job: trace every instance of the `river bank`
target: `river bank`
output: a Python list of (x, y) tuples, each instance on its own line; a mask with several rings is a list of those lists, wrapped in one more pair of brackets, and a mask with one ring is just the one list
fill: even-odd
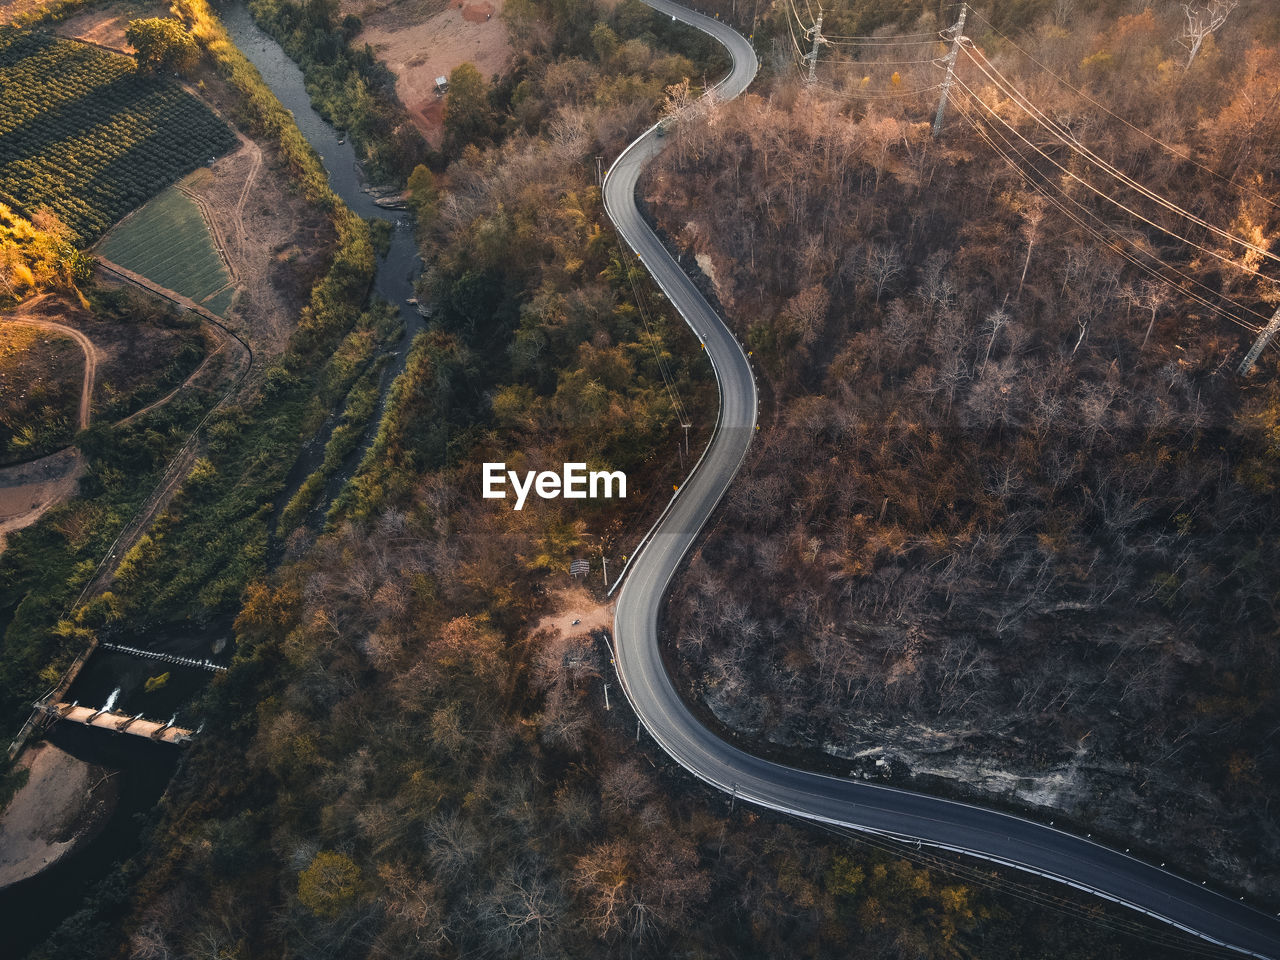
[(118, 802), (118, 790), (114, 781), (116, 773), (102, 766), (82, 760), (46, 741), (34, 744), (23, 755), (17, 766), (28, 771), (28, 779), (0, 814), (0, 891), (46, 869), (94, 838), (108, 821)]

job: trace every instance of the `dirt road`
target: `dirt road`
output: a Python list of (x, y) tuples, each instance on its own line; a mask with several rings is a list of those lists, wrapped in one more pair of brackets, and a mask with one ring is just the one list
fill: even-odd
[[(0, 553), (4, 550), (5, 536), (31, 525), (50, 509), (74, 495), (85, 466), (83, 457), (73, 446), (36, 461), (0, 470)], [(18, 314), (0, 317), (0, 321), (37, 327), (64, 334), (75, 340), (84, 353), (86, 361), (78, 420), (78, 429), (85, 429), (91, 423), (91, 403), (101, 354), (91, 340), (78, 329), (31, 315), (51, 294), (44, 294), (23, 303)], [(224, 354), (233, 338), (211, 314), (184, 298), (144, 281), (142, 285), (201, 315), (218, 338), (220, 343), (179, 386), (155, 402), (119, 421), (117, 425), (125, 425), (168, 402), (209, 372), (214, 358)], [(173, 473), (194, 462), (194, 444), (189, 441), (167, 471), (157, 496), (150, 501), (146, 516), (154, 516), (157, 508), (165, 503), (176, 487)], [(237, 343), (244, 356), (239, 362), (243, 371), (251, 362), (246, 345)]]
[[(83, 457), (73, 448), (69, 448), (32, 462), (0, 470), (0, 552), (4, 549), (5, 535), (30, 525), (53, 506), (73, 495), (84, 468)], [(29, 311), (50, 297), (47, 293), (24, 303), (22, 313), (0, 316), (0, 322), (29, 326), (52, 331), (68, 336), (80, 346), (86, 359), (78, 415), (78, 429), (85, 429), (90, 423), (92, 393), (96, 381), (99, 353), (91, 340), (78, 329), (30, 315)]]
[[(22, 314), (0, 317), (0, 322), (30, 326), (58, 332), (75, 340), (85, 355), (85, 366), (78, 420), (78, 429), (84, 429), (89, 426), (92, 394), (96, 377), (99, 355), (95, 346), (81, 331), (58, 323)], [(47, 295), (36, 298), (23, 306), (29, 308), (44, 300)]]

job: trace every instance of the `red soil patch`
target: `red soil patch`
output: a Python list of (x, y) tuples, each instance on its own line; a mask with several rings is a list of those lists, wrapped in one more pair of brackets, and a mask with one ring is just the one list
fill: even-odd
[(433, 147), (438, 148), (442, 142), (443, 134), (443, 115), (444, 103), (443, 99), (424, 101), (417, 112), (420, 123), (416, 124)]
[(458, 6), (462, 9), (464, 18), (468, 21), (477, 23), (489, 20), (494, 12), (494, 7), (491, 3), (485, 2), (464, 4), (459, 1)]

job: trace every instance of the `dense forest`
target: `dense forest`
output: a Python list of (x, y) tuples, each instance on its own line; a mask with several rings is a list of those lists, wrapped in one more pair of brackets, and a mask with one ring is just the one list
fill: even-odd
[[(420, 290), (434, 317), (395, 387), (377, 439), (325, 531), (286, 530), (286, 560), (271, 576), (254, 576), (255, 555), (208, 582), (220, 604), (251, 574), (236, 625), (235, 665), (207, 694), (205, 734), (192, 747), (150, 827), (147, 850), (105, 880), (35, 957), (665, 956), (944, 957), (1156, 957), (1168, 950), (1124, 936), (1132, 921), (1021, 883), (1014, 890), (990, 872), (845, 842), (730, 805), (669, 768), (621, 705), (603, 709), (609, 657), (599, 638), (569, 638), (537, 629), (573, 555), (623, 552), (679, 473), (680, 406), (706, 436), (715, 397), (700, 351), (618, 247), (600, 209), (594, 157), (613, 155), (665, 105), (668, 86), (722, 69), (704, 44), (632, 0), (608, 8), (587, 0), (508, 3), (511, 33), (524, 54), (513, 75), (492, 86), (477, 75), (446, 109), (448, 169), (409, 177), (427, 269)], [(210, 433), (214, 476), (181, 499), (171, 536), (140, 553), (128, 584), (138, 610), (166, 605), (219, 562), (216, 554), (188, 573), (172, 566), (170, 538), (213, 535), (229, 482), (257, 492), (272, 474), (253, 446), (261, 411), (288, 420), (311, 382), (301, 358), (331, 353), (346, 329), (361, 327), (348, 299), (340, 322), (313, 304), (289, 358), (267, 372), (263, 407), (241, 407)], [(521, 454), (531, 468), (576, 458), (629, 470), (640, 497), (575, 516), (550, 502), (518, 514), (478, 498), (479, 463)], [(201, 42), (265, 109), (214, 20), (191, 0)], [(263, 522), (256, 496), (244, 523)]]
[[(667, 614), (669, 640), (692, 699), (766, 750), (807, 747), (820, 767), (834, 757), (881, 758), (894, 781), (1039, 807), (1109, 836), (1136, 836), (1161, 858), (1272, 898), (1280, 892), (1280, 837), (1270, 808), (1280, 776), (1276, 593), (1279, 393), (1273, 352), (1246, 378), (1235, 370), (1253, 337), (1231, 321), (1260, 325), (1274, 312), (1280, 123), (1279, 17), (1263, 3), (1244, 4), (1192, 55), (1181, 34), (1181, 12), (1114, 3), (1061, 3), (972, 11), (942, 138), (929, 136), (942, 72), (935, 62), (898, 66), (947, 47), (927, 39), (832, 47), (812, 87), (802, 84), (785, 24), (773, 53), (774, 80), (754, 94), (682, 122), (643, 191), (674, 242), (697, 255), (762, 374), (762, 430), (747, 467)], [(930, 15), (888, 25), (881, 38), (948, 24)], [(835, 11), (846, 36), (870, 25)], [(1104, 173), (1108, 164), (1135, 178), (1148, 192)]]
[[(211, 70), (237, 94), (237, 122), (273, 144), (311, 202), (330, 212), (334, 242), (287, 350), (209, 423), (203, 458), (167, 512), (122, 565), (116, 588), (47, 634), (100, 548), (88, 520), (115, 522), (190, 421), (82, 438), (95, 463), (89, 495), (16, 541), (0, 570), (0, 610), (15, 610), (0, 668), (13, 716), (40, 665), (119, 619), (237, 612), (235, 661), (201, 704), (206, 726), (149, 822), (143, 851), (109, 875), (34, 958), (307, 957), (1169, 957), (1173, 935), (1058, 890), (916, 851), (826, 834), (733, 804), (670, 766), (613, 691), (606, 639), (541, 630), (574, 556), (616, 558), (633, 544), (681, 476), (682, 421), (706, 438), (716, 394), (697, 344), (620, 247), (601, 210), (595, 163), (725, 69), (711, 44), (633, 0), (509, 0), (503, 12), (519, 57), (496, 83), (462, 67), (452, 78), (442, 156), (380, 154), (378, 124), (365, 148), (408, 181), (425, 263), (418, 296), (432, 316), (394, 387), (376, 439), (321, 531), (280, 502), (299, 442), (329, 411), (371, 408), (369, 375), (386, 314), (367, 302), (375, 238), (330, 192), (318, 160), (202, 0), (178, 0)], [(1047, 208), (956, 113), (941, 146), (927, 137), (928, 95), (869, 101), (901, 86), (892, 67), (846, 79), (829, 63), (818, 89), (795, 83), (784, 11), (731, 3), (724, 16), (759, 22), (768, 75), (759, 95), (675, 122), (668, 156), (644, 190), (672, 240), (694, 251), (763, 373), (761, 440), (666, 620), (693, 693), (724, 721), (766, 742), (851, 749), (909, 740), (904, 722), (968, 735), (961, 748), (996, 763), (1050, 768), (1078, 745), (1113, 772), (1111, 809), (1153, 808), (1179, 775), (1205, 785), (1191, 800), (1219, 819), (1189, 827), (1194, 810), (1168, 804), (1166, 825), (1205, 846), (1213, 829), (1240, 869), (1263, 862), (1265, 784), (1275, 782), (1271, 597), (1268, 591), (1280, 396), (1266, 384), (1275, 360), (1243, 386), (1228, 374), (1243, 340), (1206, 307), (1201, 316), (1157, 296)], [(1242, 17), (1183, 75), (1218, 123), (1237, 109), (1236, 152), (1216, 155), (1187, 86), (1176, 118), (1198, 160), (1266, 194), (1277, 138), (1247, 107), (1277, 76), (1266, 53), (1232, 56), (1276, 25)], [(575, 459), (629, 472), (633, 498), (571, 512), (553, 501), (516, 513), (478, 497), (481, 462), (540, 469)], [(280, 2), (263, 11), (294, 34), (318, 103), (337, 103), (381, 69), (350, 50), (329, 5)], [(850, 3), (830, 14), (842, 33), (933, 27), (934, 5)], [(1085, 57), (1116, 42), (1114, 10), (1068, 8)], [(1147, 174), (1187, 205), (1195, 191), (1183, 162)], [(1223, 272), (1214, 289), (1261, 310), (1258, 285)], [(1037, 3), (997, 26), (1046, 38)], [(1117, 160), (1136, 152), (1127, 127), (1106, 124)], [(1152, 59), (1173, 26), (1154, 17), (1144, 36)], [(1261, 830), (1254, 852), (1227, 847), (1227, 832)], [(1207, 212), (1232, 204), (1245, 194), (1224, 180)], [(996, 65), (1019, 79), (1031, 69), (1008, 48)], [(1263, 241), (1275, 225), (1252, 207), (1241, 211)], [(57, 589), (29, 578), (43, 563)], [(391, 124), (393, 107), (360, 101)], [(284, 560), (267, 571), (273, 535)]]

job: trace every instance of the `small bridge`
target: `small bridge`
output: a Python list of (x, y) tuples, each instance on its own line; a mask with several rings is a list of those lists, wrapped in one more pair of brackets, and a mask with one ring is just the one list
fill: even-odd
[(42, 710), (50, 723), (62, 720), (119, 733), (142, 737), (155, 741), (179, 745), (189, 742), (199, 732), (176, 726), (172, 720), (166, 723), (145, 719), (141, 714), (134, 716), (100, 708), (95, 709), (74, 703), (52, 703), (43, 705)]

